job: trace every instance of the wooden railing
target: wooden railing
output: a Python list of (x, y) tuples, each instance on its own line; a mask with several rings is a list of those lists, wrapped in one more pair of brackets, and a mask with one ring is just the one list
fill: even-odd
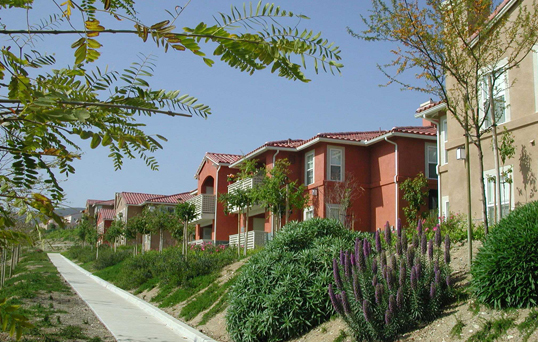
[[(247, 234), (247, 249), (253, 249), (257, 246), (262, 246), (266, 244), (268, 240), (268, 233), (261, 231), (249, 231)], [(239, 234), (229, 235), (229, 246), (235, 246), (239, 243), (240, 246), (244, 246), (245, 241), (243, 233)]]

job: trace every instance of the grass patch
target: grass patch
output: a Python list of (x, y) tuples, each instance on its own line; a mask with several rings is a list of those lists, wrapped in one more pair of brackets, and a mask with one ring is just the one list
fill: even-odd
[(468, 310), (469, 311), (475, 316), (480, 312), (480, 305), (477, 301), (473, 300), (469, 305)]
[(152, 278), (143, 284), (137, 289), (134, 292), (135, 295), (139, 294), (147, 290), (151, 290), (157, 286), (159, 285), (160, 279), (156, 278)]
[(121, 270), (124, 263), (124, 261), (121, 262), (113, 266), (108, 267), (98, 271), (94, 272), (94, 276), (95, 275), (105, 280), (115, 284), (118, 280), (118, 274), (119, 276)]
[(468, 342), (491, 342), (495, 341), (500, 337), (505, 334), (507, 330), (514, 326), (515, 316), (505, 317), (501, 318), (491, 321), (485, 321), (482, 327), (482, 329), (473, 334), (468, 340)]
[(199, 295), (192, 301), (184, 307), (182, 309), (179, 316), (184, 318), (188, 321), (196, 317), (199, 313), (208, 309), (223, 296), (223, 294), (227, 292), (230, 286), (234, 284), (237, 278), (235, 275), (234, 277), (229, 280), (225, 283), (221, 285), (214, 283), (206, 289), (203, 293)]
[(465, 324), (461, 319), (460, 317), (456, 317), (456, 323), (450, 332), (450, 336), (453, 338), (457, 338), (459, 339), (463, 331)]
[(63, 327), (58, 334), (58, 336), (63, 337), (69, 339), (86, 339), (88, 338), (83, 332), (82, 328), (78, 326), (73, 325), (70, 325)]
[[(167, 297), (161, 300), (159, 307), (169, 307), (175, 305), (184, 301), (191, 297), (198, 292), (208, 287), (218, 278), (218, 274), (214, 273), (206, 275), (200, 276), (192, 279), (187, 282), (186, 286), (178, 288), (177, 290)], [(159, 296), (155, 296), (155, 301), (160, 301), (156, 298)], [(160, 291), (159, 295), (162, 293)]]
[(348, 336), (347, 332), (344, 330), (340, 330), (340, 334), (334, 339), (334, 342), (343, 342)]
[(228, 304), (228, 292), (226, 292), (218, 301), (218, 302), (213, 305), (202, 317), (201, 322), (200, 320), (199, 325), (203, 325), (207, 324), (207, 322), (218, 314), (222, 312), (227, 308)]
[(529, 314), (523, 322), (518, 325), (518, 329), (522, 334), (522, 340), (523, 342), (527, 342), (529, 338), (538, 328), (538, 310), (536, 309), (532, 309), (529, 313)]

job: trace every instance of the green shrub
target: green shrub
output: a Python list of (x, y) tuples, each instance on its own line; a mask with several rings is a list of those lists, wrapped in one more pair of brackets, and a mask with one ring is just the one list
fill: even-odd
[(330, 267), (333, 258), (337, 255), (339, 250), (351, 246), (355, 238), (361, 234), (347, 230), (337, 220), (313, 219), (303, 222), (292, 222), (284, 227), (266, 247), (265, 249), (254, 255), (244, 267), (229, 295), (230, 300), (226, 318), (228, 331), (233, 341), (280, 341), (299, 335), (325, 321), (334, 313), (326, 289), (332, 278)]
[[(428, 240), (433, 238), (437, 229), (441, 229), (442, 236), (448, 234), (452, 242), (458, 242), (467, 241), (468, 237), (468, 231), (466, 215), (450, 213), (450, 215), (438, 217), (437, 214), (437, 210), (432, 210), (428, 216), (422, 221), (423, 228)], [(472, 225), (473, 235), (473, 240), (483, 240), (485, 236), (483, 224), (477, 225), (473, 223)], [(412, 241), (411, 239), (416, 229), (406, 229), (408, 241)]]
[(382, 243), (381, 232), (376, 230), (374, 247), (368, 240), (356, 239), (354, 251), (340, 251), (340, 257), (333, 260), (334, 286), (329, 284), (329, 296), (336, 311), (344, 320), (357, 341), (390, 341), (396, 339), (399, 335), (420, 323), (433, 319), (439, 315), (443, 304), (448, 298), (450, 291), (450, 238), (446, 236), (444, 249), (441, 247), (443, 239), (439, 229), (433, 238), (428, 240), (425, 232), (420, 224), (414, 241), (422, 241), (408, 247), (400, 224), (394, 236), (387, 222), (383, 236), (386, 243)]
[(99, 247), (99, 258), (95, 262), (93, 266), (95, 270), (100, 270), (117, 264), (129, 257), (133, 254), (131, 250), (123, 249), (122, 250), (118, 249), (115, 253), (113, 249), (105, 245)]
[(521, 307), (536, 306), (538, 302), (538, 202), (532, 202), (515, 210), (501, 220), (491, 231), (486, 238), (482, 247), (479, 251), (472, 266), (471, 271), (473, 277), (471, 282), (472, 290), (479, 301), (496, 308), (507, 307)]

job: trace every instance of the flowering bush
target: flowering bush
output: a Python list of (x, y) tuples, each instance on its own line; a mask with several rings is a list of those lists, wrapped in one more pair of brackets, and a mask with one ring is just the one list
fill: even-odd
[(410, 246), (406, 237), (399, 223), (393, 245), (393, 235), (387, 222), (383, 236), (386, 243), (382, 243), (381, 231), (376, 232), (374, 246), (367, 240), (356, 239), (354, 251), (341, 251), (339, 258), (333, 260), (334, 286), (329, 284), (329, 296), (336, 312), (341, 315), (358, 341), (395, 340), (398, 335), (424, 321), (429, 320), (437, 316), (450, 291), (450, 238), (447, 234), (444, 239), (444, 248), (442, 248), (443, 238), (438, 228), (432, 238), (428, 239), (420, 223)]
[[(468, 237), (467, 234), (467, 220), (465, 215), (451, 213), (446, 216), (438, 216), (434, 210), (427, 218), (422, 219), (422, 225), (425, 233), (428, 240), (434, 237), (436, 230), (440, 229), (442, 235), (448, 234), (452, 242), (459, 242), (466, 241)], [(483, 240), (485, 236), (483, 225), (477, 225), (473, 223), (472, 227), (473, 233), (473, 240)], [(407, 229), (406, 232), (408, 239), (411, 239), (416, 229)]]
[(199, 253), (203, 252), (209, 254), (217, 253), (219, 252), (223, 252), (227, 247), (224, 245), (215, 245), (211, 242), (204, 242), (201, 244), (194, 244), (190, 246), (190, 251), (195, 253)]

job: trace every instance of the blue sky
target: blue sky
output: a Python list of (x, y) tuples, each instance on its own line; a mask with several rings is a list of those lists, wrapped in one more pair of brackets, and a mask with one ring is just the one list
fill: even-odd
[[(115, 171), (106, 148), (90, 149), (87, 141), (81, 142), (84, 154), (81, 160), (74, 163), (77, 172), (61, 183), (67, 194), (66, 206), (84, 206), (86, 199), (112, 199), (115, 192), (127, 191), (163, 194), (170, 194), (193, 190), (196, 186), (194, 174), (205, 153), (212, 152), (240, 154), (247, 153), (268, 141), (295, 138), (305, 139), (322, 132), (363, 131), (422, 124), (412, 116), (416, 108), (430, 97), (425, 94), (400, 90), (400, 86), (378, 87), (387, 80), (375, 65), (390, 62), (390, 44), (365, 42), (349, 36), (346, 26), (358, 31), (364, 28), (359, 15), (368, 15), (369, 1), (342, 1), (296, 0), (276, 2), (284, 9), (306, 15), (312, 19), (300, 22), (300, 27), (321, 31), (324, 37), (340, 46), (343, 66), (341, 75), (315, 74), (311, 62), (305, 72), (312, 81), (306, 84), (280, 78), (266, 70), (249, 75), (228, 67), (217, 60), (212, 68), (206, 66), (201, 59), (187, 52), (163, 51), (150, 42), (144, 43), (133, 37), (116, 35), (100, 38), (102, 55), (98, 65), (121, 71), (136, 59), (136, 53), (153, 54), (157, 57), (155, 75), (151, 80), (152, 88), (177, 89), (199, 98), (200, 102), (210, 105), (213, 113), (208, 119), (156, 116), (145, 120), (147, 133), (164, 135), (168, 140), (163, 149), (155, 154), (160, 164), (160, 171), (152, 171), (140, 160), (126, 161), (121, 171)], [(202, 1), (193, 0), (175, 24), (179, 27), (195, 27), (201, 20), (211, 25), (215, 22), (212, 16), (220, 12), (229, 13), (231, 4), (242, 7), (243, 1), (222, 0)], [(73, 50), (69, 47), (76, 37), (49, 37), (38, 44), (39, 49), (56, 55), (59, 68), (72, 60)], [(172, 10), (178, 3), (170, 0), (138, 1), (137, 7), (144, 22), (149, 23), (167, 19), (166, 9)], [(31, 21), (38, 22), (41, 14), (51, 11), (50, 2), (40, 1), (38, 5), (44, 8), (31, 12)], [(14, 17), (5, 18), (7, 11), (0, 14), (3, 23), (11, 21), (10, 28), (24, 28)], [(118, 22), (109, 26), (118, 28), (132, 28), (130, 24)], [(298, 21), (292, 20), (285, 23), (293, 27)], [(212, 49), (208, 46), (202, 49), (210, 55)]]

